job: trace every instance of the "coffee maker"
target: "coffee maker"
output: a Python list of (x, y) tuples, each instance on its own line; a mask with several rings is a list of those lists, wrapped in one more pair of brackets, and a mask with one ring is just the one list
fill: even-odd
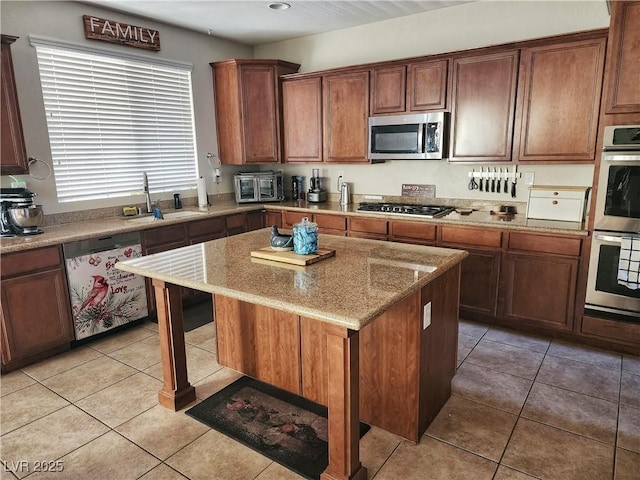
[(33, 198), (36, 194), (25, 188), (2, 188), (0, 191), (0, 237), (26, 236), (39, 234), (44, 232), (38, 228), (43, 219), (42, 208), (34, 204)]
[(326, 190), (322, 188), (322, 183), (321, 179), (319, 175), (319, 169), (312, 169), (312, 176), (310, 182), (310, 188), (307, 195), (307, 201), (311, 203), (319, 203), (327, 201), (327, 194)]

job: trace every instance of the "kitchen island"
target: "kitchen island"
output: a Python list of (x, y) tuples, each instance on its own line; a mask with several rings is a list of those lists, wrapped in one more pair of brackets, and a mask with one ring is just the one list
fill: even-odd
[(269, 245), (269, 228), (256, 231), (177, 249), (119, 263), (117, 268), (152, 278), (156, 296), (164, 382), (158, 398), (162, 405), (177, 410), (195, 400), (195, 388), (188, 383), (185, 351), (180, 286), (213, 294), (218, 357), (220, 364), (327, 406), (329, 429), (329, 465), (323, 474), (323, 479), (365, 479), (366, 471), (359, 462), (359, 419), (417, 442), (450, 395), (450, 384), (456, 365), (460, 263), (467, 255), (465, 251), (323, 235), (319, 237), (320, 247), (336, 251), (334, 256), (305, 267), (254, 258), (249, 253)]

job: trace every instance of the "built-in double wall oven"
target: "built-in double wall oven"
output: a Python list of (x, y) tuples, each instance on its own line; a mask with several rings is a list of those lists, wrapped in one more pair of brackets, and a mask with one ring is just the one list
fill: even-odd
[(601, 161), (595, 210), (593, 235), (590, 259), (585, 309), (587, 313), (631, 322), (640, 323), (640, 142), (640, 125), (605, 127), (604, 148)]

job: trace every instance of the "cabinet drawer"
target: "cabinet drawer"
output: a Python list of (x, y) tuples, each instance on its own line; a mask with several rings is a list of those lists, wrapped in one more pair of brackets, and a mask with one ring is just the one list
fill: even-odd
[(201, 220), (189, 223), (188, 228), (189, 236), (194, 237), (221, 233), (219, 234), (223, 234), (225, 230), (225, 221), (224, 217), (213, 217), (205, 220)]
[(338, 215), (324, 214), (313, 214), (313, 221), (318, 224), (318, 228), (337, 230), (346, 230), (346, 217)]
[(431, 241), (435, 240), (436, 232), (436, 225), (418, 222), (400, 221), (394, 220), (390, 222), (390, 232), (392, 239), (401, 238), (405, 238), (418, 240)]
[(246, 227), (246, 216), (245, 212), (240, 214), (235, 214), (229, 215), (225, 217), (225, 224), (227, 230), (235, 229), (239, 229), (245, 227)]
[(502, 239), (502, 232), (497, 230), (469, 228), (462, 228), (443, 226), (440, 229), (440, 241), (443, 243), (450, 243), (500, 248)]
[(385, 220), (366, 218), (349, 218), (349, 231), (371, 233), (382, 235), (387, 235), (388, 231), (388, 222)]
[(584, 200), (556, 198), (530, 198), (528, 206), (527, 218), (536, 219), (575, 222), (581, 222), (584, 217), (584, 212), (585, 204)]
[(3, 278), (38, 270), (44, 270), (50, 268), (60, 267), (62, 259), (59, 247), (50, 247), (9, 254), (2, 256), (0, 264), (0, 270)]
[(311, 215), (305, 212), (293, 211), (282, 211), (282, 228), (292, 229), (294, 224), (300, 222), (303, 217), (311, 217)]
[(509, 233), (509, 250), (515, 250), (554, 254), (576, 256), (580, 256), (582, 238), (573, 238), (517, 233)]
[(184, 224), (170, 226), (151, 229), (142, 232), (142, 240), (143, 248), (148, 249), (146, 248), (167, 243), (173, 243), (186, 240), (187, 236), (186, 232), (186, 228)]

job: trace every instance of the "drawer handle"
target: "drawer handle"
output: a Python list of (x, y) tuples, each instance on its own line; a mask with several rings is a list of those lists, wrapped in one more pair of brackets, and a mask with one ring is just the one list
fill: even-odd
[(556, 200), (552, 201), (552, 203), (553, 205), (557, 205), (559, 203), (557, 202), (559, 201)]

